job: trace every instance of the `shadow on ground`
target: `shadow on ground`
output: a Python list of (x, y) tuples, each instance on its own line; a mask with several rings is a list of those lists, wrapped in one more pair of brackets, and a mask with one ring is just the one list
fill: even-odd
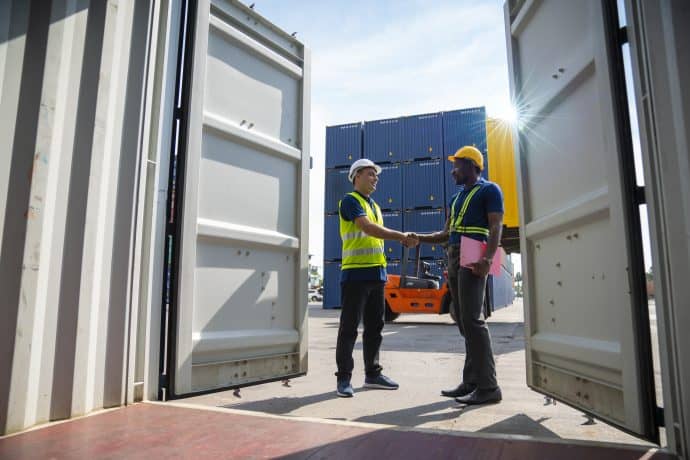
[[(355, 421), (361, 422), (413, 427), (429, 423), (450, 420), (469, 413), (478, 408), (474, 406), (460, 406), (452, 399), (445, 399), (433, 403), (359, 417)], [(288, 415), (297, 410), (310, 405), (337, 398), (332, 390), (328, 392), (302, 397), (279, 397), (244, 403), (225, 405), (221, 407), (268, 413), (275, 415)], [(371, 391), (363, 388), (355, 388), (356, 393)], [(343, 418), (327, 417), (336, 420), (343, 420)]]
[(500, 434), (508, 434), (532, 436), (538, 438), (561, 438), (556, 433), (543, 426), (542, 423), (550, 418), (548, 417), (542, 417), (535, 420), (525, 414), (517, 414), (480, 430), (478, 432)]
[(225, 408), (239, 409), (253, 411), (264, 412), (276, 415), (286, 415), (305, 406), (318, 403), (336, 398), (335, 391), (329, 391), (329, 392), (311, 395), (303, 397), (277, 397), (264, 400), (244, 403), (224, 405)]

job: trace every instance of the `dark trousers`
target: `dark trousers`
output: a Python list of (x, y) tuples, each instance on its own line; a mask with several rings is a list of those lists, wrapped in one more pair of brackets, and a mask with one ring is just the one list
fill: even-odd
[(473, 274), (470, 269), (459, 267), (459, 245), (450, 245), (448, 249), (449, 262), (448, 267), (448, 282), (453, 300), (450, 308), (456, 308), (456, 315), (458, 327), (465, 341), (466, 358), (461, 379), (466, 383), (474, 385), (482, 389), (492, 389), (497, 387), (495, 364), (488, 327), (482, 316), (487, 277), (479, 277)]
[(353, 352), (358, 333), (358, 327), (361, 319), (363, 319), (364, 328), (363, 337), (363, 354), (366, 377), (375, 377), (380, 375), (382, 368), (379, 364), (379, 351), (382, 340), (381, 334), (384, 324), (384, 311), (385, 307), (384, 290), (384, 281), (362, 281), (360, 282), (346, 282), (342, 284), (342, 307), (336, 348), (337, 380), (350, 380), (354, 366)]

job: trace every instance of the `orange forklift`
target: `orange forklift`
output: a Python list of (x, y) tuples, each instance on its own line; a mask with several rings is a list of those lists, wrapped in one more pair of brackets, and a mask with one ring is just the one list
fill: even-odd
[[(452, 300), (446, 281), (441, 283), (442, 278), (429, 272), (429, 264), (420, 259), (420, 245), (416, 248), (414, 277), (408, 274), (408, 264), (409, 248), (403, 246), (403, 254), (400, 275), (388, 275), (385, 287), (385, 299), (386, 303), (385, 314), (385, 322), (392, 322), (402, 313), (427, 314), (431, 313), (440, 314), (450, 313), (453, 321), (456, 321), (454, 308), (450, 308)], [(444, 269), (444, 276), (447, 281), (447, 269)]]
[[(400, 275), (388, 274), (385, 289), (385, 322), (391, 322), (398, 318), (400, 314), (442, 314), (449, 313), (453, 321), (457, 323), (456, 309), (451, 308), (452, 298), (447, 284), (448, 277), (447, 266), (443, 271), (445, 281), (441, 282), (443, 277), (430, 273), (430, 264), (421, 260), (420, 255), (420, 244), (416, 248), (414, 277), (408, 274), (408, 265), (409, 248), (403, 246), (403, 258), (401, 262), (401, 268)], [(491, 291), (487, 282), (484, 304), (484, 318), (491, 317), (493, 303)]]

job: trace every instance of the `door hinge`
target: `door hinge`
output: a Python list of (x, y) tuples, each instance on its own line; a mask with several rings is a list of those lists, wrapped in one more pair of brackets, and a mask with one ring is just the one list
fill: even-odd
[(646, 200), (645, 187), (643, 186), (636, 186), (635, 189), (635, 197), (634, 195), (635, 203), (638, 205), (646, 204)]
[(163, 374), (162, 373), (159, 377), (159, 400), (162, 401), (166, 401), (168, 396), (168, 379), (167, 375)]
[(665, 425), (664, 411), (663, 407), (661, 407), (657, 406), (656, 408), (655, 406), (655, 412), (654, 414), (655, 418), (655, 422), (658, 427), (664, 427)]
[(628, 37), (627, 26), (624, 26), (619, 28), (618, 35), (618, 39), (619, 43), (621, 46), (627, 43), (628, 43)]

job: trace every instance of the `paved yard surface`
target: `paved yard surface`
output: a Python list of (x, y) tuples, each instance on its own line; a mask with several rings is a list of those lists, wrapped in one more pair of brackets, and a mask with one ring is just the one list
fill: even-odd
[(502, 404), (463, 408), (452, 400), (440, 396), (440, 389), (453, 387), (459, 382), (464, 350), (458, 331), (448, 315), (403, 315), (396, 322), (386, 325), (380, 359), (385, 373), (401, 385), (398, 391), (368, 390), (361, 388), (364, 379), (360, 340), (355, 347), (354, 398), (342, 399), (335, 396), (335, 343), (338, 325), (339, 310), (322, 310), (320, 304), (310, 304), (309, 337), (309, 371), (307, 376), (292, 380), (287, 387), (279, 382), (244, 388), (237, 397), (231, 391), (189, 398), (183, 402), (209, 406), (230, 408), (285, 416), (376, 423), (395, 426), (438, 430), (525, 435), (541, 439), (573, 439), (644, 445), (645, 443), (604, 423), (591, 421), (580, 412), (562, 404), (551, 404), (541, 395), (529, 389), (525, 383), (525, 360), (522, 304), (519, 299), (513, 305), (495, 312), (489, 321), (497, 364), (498, 375), (504, 398)]

